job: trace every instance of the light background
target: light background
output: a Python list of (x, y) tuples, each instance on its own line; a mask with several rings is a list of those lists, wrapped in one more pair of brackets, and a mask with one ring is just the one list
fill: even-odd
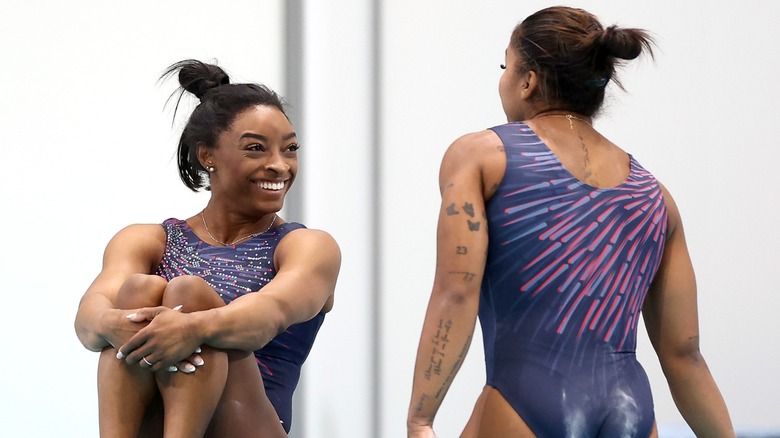
[[(124, 225), (192, 215), (201, 209), (209, 195), (190, 193), (177, 179), (174, 151), (178, 132), (163, 106), (175, 83), (155, 81), (166, 66), (183, 58), (217, 59), (237, 81), (260, 81), (297, 100), (292, 102), (293, 121), (302, 138), (302, 171), (286, 218), (329, 231), (340, 243), (344, 256), (335, 310), (329, 315), (307, 364), (297, 403), (295, 437), (403, 437), (416, 345), (433, 277), (438, 166), (445, 148), (460, 135), (504, 122), (496, 87), (509, 34), (517, 21), (552, 2), (535, 1), (399, 0), (377, 2), (264, 0), (215, 3), (200, 0), (156, 2), (5, 0), (0, 7), (0, 138), (5, 152), (0, 179), (4, 201), (0, 219), (5, 245), (0, 266), (6, 303), (0, 324), (0, 436), (97, 437), (96, 355), (81, 348), (71, 327), (79, 298), (99, 270), (102, 251), (109, 238)], [(778, 51), (780, 4), (769, 0), (734, 3), (694, 1), (621, 2), (592, 0), (568, 3), (591, 10), (605, 22), (650, 29), (658, 41), (657, 59), (633, 62), (622, 71), (627, 94), (615, 89), (596, 127), (635, 156), (672, 191), (681, 210), (698, 280), (702, 349), (728, 403), (735, 426), (743, 432), (780, 431), (780, 348), (779, 295), (775, 275), (780, 257), (780, 186), (776, 104), (780, 98)], [(441, 437), (458, 436), (484, 381), (481, 347), (477, 339), (438, 416), (436, 426)], [(651, 378), (661, 436), (687, 436), (651, 349), (641, 332), (638, 353)]]

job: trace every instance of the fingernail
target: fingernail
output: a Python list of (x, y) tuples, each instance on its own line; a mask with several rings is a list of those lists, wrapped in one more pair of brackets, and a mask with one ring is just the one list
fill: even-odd
[(116, 358), (121, 360), (122, 359), (126, 356), (121, 352), (121, 350), (117, 352), (116, 357)]
[(172, 309), (178, 311), (183, 307), (183, 305), (179, 305), (177, 306), (176, 306)]
[(191, 373), (195, 371), (196, 369), (194, 365), (187, 363), (189, 364), (185, 364), (182, 368), (182, 371), (186, 373)]
[(131, 319), (136, 316), (136, 313), (130, 313), (132, 314), (128, 314), (126, 317), (126, 318)]
[(174, 372), (178, 371), (178, 368), (176, 366), (172, 365), (167, 368), (168, 373), (169, 372)]
[(201, 347), (197, 347), (194, 352), (197, 353), (201, 353), (202, 351)]
[(202, 366), (204, 364), (204, 360), (200, 357), (196, 357), (192, 359), (194, 360), (193, 361), (194, 365), (198, 366)]

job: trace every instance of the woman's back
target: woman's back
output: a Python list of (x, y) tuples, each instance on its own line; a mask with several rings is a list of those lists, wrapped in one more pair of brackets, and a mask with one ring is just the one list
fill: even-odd
[[(634, 419), (623, 424), (644, 423), (643, 428), (653, 428), (652, 401), (646, 377), (634, 356), (638, 318), (646, 294), (663, 254), (667, 219), (660, 184), (631, 157), (624, 173), (622, 167), (596, 161), (590, 167), (599, 170), (599, 183), (607, 182), (608, 188), (593, 187), (573, 175), (558, 156), (524, 123), (512, 123), (491, 129), (502, 139), (506, 154), (506, 169), (501, 183), (486, 205), (490, 239), (479, 310), (485, 341), (488, 384), (498, 389), (537, 435), (548, 436), (562, 430), (545, 424), (560, 425), (561, 418), (573, 421), (571, 428), (590, 428), (592, 437), (608, 420), (603, 417), (613, 403), (630, 403)], [(610, 160), (611, 151), (607, 148), (600, 161)], [(573, 163), (577, 153), (565, 155)], [(587, 403), (591, 398), (601, 403)]]

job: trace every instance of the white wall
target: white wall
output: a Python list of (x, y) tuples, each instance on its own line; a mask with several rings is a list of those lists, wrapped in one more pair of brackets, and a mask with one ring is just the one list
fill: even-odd
[[(120, 2), (12, 0), (0, 7), (0, 136), (6, 154), (0, 174), (4, 202), (0, 219), (6, 245), (0, 266), (7, 302), (0, 326), (0, 419), (4, 436), (96, 436), (95, 355), (82, 349), (71, 327), (78, 299), (99, 269), (101, 252), (109, 238), (125, 224), (194, 214), (208, 196), (191, 194), (177, 179), (174, 154), (177, 135), (162, 107), (174, 83), (154, 83), (165, 66), (183, 58), (217, 59), (239, 80), (262, 81), (284, 94), (281, 0), (243, 1), (218, 6), (206, 1)], [(549, 2), (440, 0), (375, 2), (304, 2), (304, 100), (292, 103), (302, 109), (303, 166), (301, 184), (305, 223), (331, 232), (341, 244), (344, 257), (335, 310), (328, 318), (305, 369), (304, 411), (296, 416), (306, 437), (372, 436), (377, 416), (380, 437), (403, 436), (415, 350), (433, 276), (438, 165), (445, 148), (458, 136), (503, 122), (496, 89), (504, 48), (515, 23)], [(735, 424), (742, 430), (780, 429), (780, 380), (775, 377), (780, 358), (780, 324), (773, 313), (780, 301), (772, 274), (780, 258), (778, 150), (775, 132), (780, 71), (774, 46), (780, 39), (780, 4), (767, 0), (727, 4), (662, 0), (644, 6), (624, 1), (577, 1), (607, 22), (646, 28), (656, 33), (659, 47), (655, 62), (638, 62), (627, 67), (622, 78), (630, 93), (617, 92), (597, 127), (639, 159), (669, 187), (682, 211), (700, 288), (702, 348), (728, 402)], [(481, 348), (477, 340), (438, 417), (437, 428), (441, 437), (457, 436), (483, 383)], [(639, 354), (653, 382), (659, 424), (669, 437), (681, 422), (647, 341), (641, 342)], [(381, 7), (380, 52), (373, 52), (372, 8)], [(379, 318), (375, 320), (371, 284), (379, 280)], [(370, 213), (372, 202), (379, 202), (379, 216)], [(380, 100), (373, 99), (373, 87), (379, 85)], [(371, 143), (379, 128), (379, 145)], [(370, 357), (378, 342), (379, 357)], [(373, 381), (374, 365), (381, 379)]]
[[(739, 3), (658, 1), (647, 3), (593, 0), (569, 3), (597, 14), (605, 22), (649, 29), (656, 35), (659, 48), (655, 62), (641, 61), (628, 66), (622, 76), (629, 93), (616, 92), (597, 127), (614, 141), (632, 153), (670, 188), (683, 214), (688, 241), (698, 277), (702, 349), (728, 403), (736, 427), (742, 430), (780, 429), (780, 379), (775, 378), (780, 360), (780, 324), (775, 312), (780, 303), (774, 272), (780, 259), (780, 177), (775, 169), (780, 158), (776, 139), (779, 65), (774, 46), (780, 39), (780, 4), (769, 1), (748, 1)], [(435, 226), (438, 210), (437, 171), (446, 146), (463, 134), (504, 122), (496, 88), (504, 51), (514, 25), (528, 14), (556, 3), (544, 1), (427, 1), (396, 0), (383, 2), (381, 128), (383, 254), (382, 277), (382, 437), (403, 436), (415, 350), (432, 281), (435, 258)], [(484, 381), (481, 341), (475, 339), (468, 357), (437, 418), (436, 428), (442, 437), (457, 436), (466, 421)], [(649, 343), (643, 338), (638, 353), (651, 378), (662, 436), (674, 436), (683, 422), (675, 408)]]

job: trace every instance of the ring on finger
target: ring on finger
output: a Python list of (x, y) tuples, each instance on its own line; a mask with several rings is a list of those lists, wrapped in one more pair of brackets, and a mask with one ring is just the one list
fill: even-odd
[(143, 362), (144, 362), (150, 367), (152, 367), (154, 364), (148, 361), (146, 357), (144, 355), (142, 358)]

